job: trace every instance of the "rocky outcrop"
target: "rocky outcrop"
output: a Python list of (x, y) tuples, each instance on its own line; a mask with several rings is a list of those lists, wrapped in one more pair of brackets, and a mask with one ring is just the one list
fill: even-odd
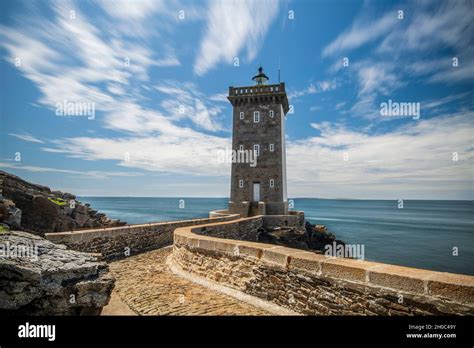
[(104, 227), (111, 227), (125, 225), (125, 223), (118, 220), (111, 220), (106, 215), (91, 209), (89, 205), (80, 203), (74, 195), (57, 191), (51, 191), (48, 187), (30, 183), (14, 175), (0, 171), (0, 223), (7, 225), (11, 229), (19, 229), (38, 234), (43, 234), (47, 232), (55, 232), (70, 231), (80, 229)]
[(108, 265), (100, 260), (98, 255), (68, 250), (65, 246), (50, 242), (39, 236), (19, 231), (0, 232), (0, 314), (7, 315), (99, 315), (102, 309), (109, 301), (115, 280), (108, 272)]
[(337, 240), (334, 234), (330, 233), (324, 225), (314, 225), (307, 221), (306, 220), (304, 228), (298, 228), (292, 227), (288, 228), (282, 227), (267, 230), (265, 229), (261, 229), (258, 235), (258, 242), (279, 245), (298, 249), (314, 251), (319, 253), (323, 253), (326, 245), (336, 243), (336, 245), (343, 244), (344, 246), (344, 242)]

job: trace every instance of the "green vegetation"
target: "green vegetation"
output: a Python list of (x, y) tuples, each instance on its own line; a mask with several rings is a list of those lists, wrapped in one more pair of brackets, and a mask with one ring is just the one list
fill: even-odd
[(63, 206), (67, 204), (67, 202), (61, 198), (50, 198), (49, 196), (48, 200), (55, 204), (59, 206)]
[(8, 227), (6, 227), (2, 225), (0, 225), (0, 233), (4, 232), (8, 232), (9, 231)]

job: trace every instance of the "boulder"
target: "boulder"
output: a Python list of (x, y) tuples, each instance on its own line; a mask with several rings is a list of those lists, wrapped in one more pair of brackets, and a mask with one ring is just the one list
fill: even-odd
[(9, 226), (13, 228), (19, 228), (21, 224), (22, 216), (22, 211), (16, 207), (14, 203), (10, 200), (0, 196), (0, 221)]
[(69, 250), (63, 245), (55, 244), (39, 236), (19, 231), (0, 232), (0, 314), (7, 315), (99, 315), (103, 307), (109, 302), (115, 279), (109, 274), (108, 265), (100, 259), (100, 255)]
[(314, 225), (314, 229), (313, 227), (314, 232), (319, 233), (327, 233), (327, 229), (326, 226), (322, 225)]

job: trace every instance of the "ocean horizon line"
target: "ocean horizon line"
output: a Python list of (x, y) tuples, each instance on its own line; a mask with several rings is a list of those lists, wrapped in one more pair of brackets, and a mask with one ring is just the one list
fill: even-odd
[[(440, 201), (463, 202), (474, 202), (474, 199), (434, 199), (412, 198), (373, 198), (332, 198), (310, 197), (293, 197), (287, 199), (291, 200), (298, 199), (298, 200), (305, 199), (330, 200), (349, 200), (372, 201), (397, 201), (401, 199), (404, 201)], [(81, 198), (162, 198), (195, 199), (229, 199), (229, 197), (215, 196), (209, 196), (205, 197), (201, 196), (115, 196), (93, 195), (76, 195), (76, 197)]]

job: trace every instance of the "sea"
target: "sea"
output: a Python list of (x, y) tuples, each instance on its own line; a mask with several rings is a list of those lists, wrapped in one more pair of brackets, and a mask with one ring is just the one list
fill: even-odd
[[(366, 200), (301, 198), (293, 200), (294, 206), (293, 210), (301, 210), (305, 212), (306, 219), (312, 223), (325, 225), (337, 238), (348, 244), (363, 246), (365, 260), (447, 272), (474, 275), (474, 201), (403, 200), (403, 208), (397, 200)], [(91, 204), (92, 208), (106, 214), (111, 218), (125, 221), (130, 224), (177, 220), (208, 217), (209, 211), (227, 208), (228, 198), (178, 198), (100, 197), (78, 197), (81, 202)]]

